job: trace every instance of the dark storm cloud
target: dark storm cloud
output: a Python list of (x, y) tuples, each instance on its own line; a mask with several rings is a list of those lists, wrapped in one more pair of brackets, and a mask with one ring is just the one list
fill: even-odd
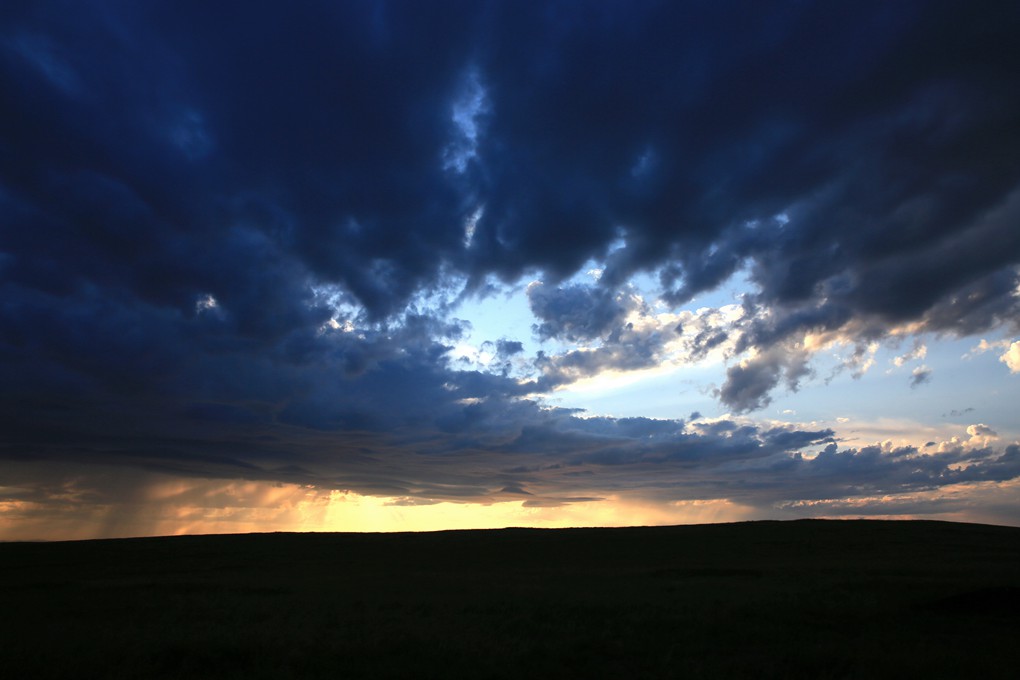
[[(785, 449), (766, 434), (689, 435), (673, 448), (651, 424), (589, 422), (520, 398), (602, 370), (643, 368), (660, 362), (667, 334), (625, 322), (639, 307), (626, 284), (634, 272), (656, 272), (672, 304), (711, 289), (745, 266), (758, 291), (745, 299), (746, 319), (732, 328), (706, 329), (693, 343), (703, 353), (740, 334), (739, 349), (758, 353), (732, 369), (718, 396), (737, 412), (763, 407), (778, 384), (794, 390), (810, 369), (791, 337), (800, 331), (856, 328), (860, 338), (880, 337), (892, 325), (914, 323), (934, 332), (968, 334), (1019, 318), (1015, 293), (1020, 252), (1020, 150), (1016, 4), (942, 3), (714, 3), (348, 3), (64, 2), (4, 2), (0, 15), (0, 399), (4, 459), (106, 464), (341, 485), (397, 496), (480, 497), (494, 489), (533, 490), (506, 478), (484, 483), (464, 460), (531, 455), (584, 467), (600, 460), (644, 477), (633, 465), (695, 464), (717, 444), (730, 463)], [(447, 315), (449, 300), (534, 272), (545, 282), (530, 292), (539, 337), (593, 343), (590, 351), (538, 358), (534, 382), (453, 369), (446, 352), (464, 329)], [(565, 282), (592, 258), (606, 265), (598, 283), (585, 287)], [(516, 338), (495, 345), (502, 366), (524, 348)], [(827, 460), (792, 463), (799, 470), (818, 470)]]
[[(186, 306), (199, 291), (213, 294), (255, 263), (243, 259), (219, 277), (202, 261), (189, 268), (182, 261), (232, 245), (206, 239), (240, 225), (261, 233), (273, 255), (294, 258), (307, 278), (339, 284), (376, 319), (397, 312), (418, 290), (437, 283), (445, 266), (482, 278), (491, 271), (509, 279), (536, 267), (555, 279), (572, 274), (588, 257), (609, 258), (604, 286), (615, 286), (634, 270), (659, 268), (670, 298), (679, 301), (716, 285), (749, 262), (764, 304), (795, 306), (824, 289), (834, 294), (817, 326), (865, 313), (891, 320), (911, 320), (930, 311), (937, 328), (984, 328), (1010, 310), (994, 276), (1006, 277), (1019, 248), (1007, 197), (1017, 188), (1016, 94), (1007, 85), (1016, 65), (1009, 46), (1017, 11), (1006, 2), (984, 7), (903, 3), (853, 8), (745, 3), (708, 7), (493, 3), (485, 5), (393, 3), (374, 6), (307, 3), (283, 13), (267, 2), (209, 7), (203, 3), (107, 3), (102, 10), (15, 3), (6, 10), (2, 86), (12, 95), (5, 110), (7, 189), (63, 238), (64, 254), (26, 237), (18, 252), (49, 255), (58, 279), (107, 277), (164, 304)], [(545, 333), (596, 334), (615, 314), (609, 292), (587, 301), (599, 314)], [(966, 324), (950, 309), (952, 293), (975, 285), (988, 303)], [(459, 170), (442, 159), (467, 138), (471, 148)], [(485, 206), (466, 249), (463, 223), (480, 206)], [(147, 251), (147, 276), (124, 260)], [(47, 263), (20, 274), (38, 285)], [(81, 259), (70, 272), (59, 266), (72, 252)], [(621, 234), (627, 247), (609, 252)], [(943, 321), (935, 307), (950, 304)]]
[(540, 339), (560, 338), (576, 342), (585, 342), (600, 338), (621, 325), (627, 314), (641, 307), (641, 301), (632, 295), (595, 286), (576, 284), (553, 288), (537, 282), (530, 285), (527, 290), (531, 310), (541, 322), (533, 328)]
[(573, 350), (557, 355), (549, 356), (540, 351), (533, 363), (540, 375), (535, 384), (537, 390), (544, 391), (610, 370), (628, 371), (654, 367), (661, 363), (666, 343), (672, 334), (653, 327), (636, 329), (631, 322), (610, 331), (595, 348)]
[(725, 382), (717, 392), (718, 399), (738, 413), (762, 409), (771, 402), (771, 393), (780, 382), (784, 382), (789, 390), (796, 391), (799, 385), (800, 380), (811, 373), (808, 363), (808, 356), (803, 352), (777, 345), (766, 352), (727, 369)]
[[(226, 297), (224, 290), (258, 265), (235, 255), (227, 232), (238, 227), (258, 234), (271, 256), (301, 261), (301, 276), (340, 283), (376, 318), (398, 310), (419, 287), (433, 282), (443, 261), (460, 248), (462, 200), (440, 163), (441, 150), (452, 132), (448, 105), (467, 57), (468, 29), (456, 19), (466, 13), (420, 11), (407, 4), (388, 18), (385, 9), (312, 3), (281, 12), (271, 2), (208, 6), (204, 3), (111, 3), (95, 8), (41, 4), (7, 6), (2, 86), (6, 92), (4, 183), (40, 213), (29, 218), (35, 226), (45, 219), (47, 235), (23, 235), (20, 253), (79, 259), (71, 272), (60, 266), (46, 278), (108, 278), (160, 303), (184, 307), (198, 291)], [(278, 316), (259, 305), (276, 287), (238, 292), (230, 302), (266, 320)], [(59, 88), (39, 71), (73, 73), (75, 93)], [(287, 280), (301, 288), (307, 283), (294, 275)]]
[(523, 344), (519, 341), (514, 341), (505, 339), (501, 339), (496, 342), (496, 353), (498, 358), (506, 359), (521, 353), (524, 351)]

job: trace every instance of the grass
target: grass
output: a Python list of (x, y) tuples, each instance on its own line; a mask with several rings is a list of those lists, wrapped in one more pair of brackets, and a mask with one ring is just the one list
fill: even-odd
[(624, 529), (458, 531), (414, 534), (268, 534), (0, 544), (0, 664), (9, 678), (507, 678), (530, 677), (753, 678), (1014, 677), (1020, 658), (1020, 529), (936, 522), (800, 521)]

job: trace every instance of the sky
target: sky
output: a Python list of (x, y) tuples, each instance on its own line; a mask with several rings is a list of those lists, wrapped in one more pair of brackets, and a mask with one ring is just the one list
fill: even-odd
[(1014, 49), (1020, 13), (1016, 2), (386, 2), (10, 1), (0, 5), (0, 541), (255, 531), (385, 531), (522, 526), (614, 526), (818, 517), (924, 518), (1020, 525), (1020, 52)]

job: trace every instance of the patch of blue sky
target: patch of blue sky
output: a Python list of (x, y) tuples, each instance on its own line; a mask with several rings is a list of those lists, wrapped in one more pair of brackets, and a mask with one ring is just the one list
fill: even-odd
[[(797, 422), (814, 422), (845, 429), (859, 423), (875, 423), (884, 419), (895, 418), (940, 426), (943, 430), (963, 433), (969, 424), (982, 423), (989, 425), (1003, 440), (1012, 441), (1020, 438), (1020, 423), (1017, 418), (1015, 404), (1020, 402), (1020, 376), (1011, 373), (998, 358), (1003, 350), (993, 350), (978, 354), (972, 352), (980, 339), (972, 337), (963, 339), (941, 338), (925, 338), (926, 355), (922, 358), (912, 358), (897, 366), (894, 360), (910, 352), (912, 346), (880, 346), (875, 353), (873, 366), (859, 378), (853, 378), (850, 371), (844, 371), (826, 380), (838, 364), (831, 353), (819, 352), (811, 362), (816, 376), (803, 380), (796, 393), (780, 389), (774, 393), (772, 403), (762, 412), (763, 416)], [(928, 379), (913, 385), (913, 377), (916, 370), (930, 371)]]
[[(862, 359), (870, 365), (858, 378), (853, 375), (862, 367), (842, 367), (853, 351), (852, 346), (838, 346), (815, 353), (811, 358), (812, 375), (802, 379), (796, 391), (777, 387), (768, 406), (747, 417), (831, 427), (854, 444), (872, 443), (866, 438), (882, 431), (876, 424), (894, 419), (926, 425), (906, 434), (912, 440), (938, 435), (965, 435), (967, 425), (983, 423), (995, 430), (1003, 441), (1020, 440), (1020, 428), (1014, 404), (1020, 403), (1020, 379), (999, 358), (1012, 338), (1000, 334), (987, 335), (988, 343), (1000, 343), (984, 351), (977, 350), (981, 337), (957, 338), (926, 336), (881, 344)], [(709, 418), (726, 415), (726, 407), (712, 394), (726, 380), (726, 370), (738, 357), (728, 363), (702, 362), (627, 373), (617, 372), (580, 381), (545, 396), (544, 401), (552, 406), (583, 409), (588, 416), (685, 418), (694, 410)], [(557, 340), (539, 341), (531, 327), (535, 323), (526, 292), (530, 279), (526, 278), (485, 299), (470, 298), (461, 303), (454, 315), (472, 322), (470, 331), (461, 344), (480, 350), (483, 343), (506, 339), (521, 342), (528, 362), (541, 350), (552, 356), (575, 348)], [(739, 304), (743, 295), (754, 291), (745, 271), (740, 271), (716, 289), (702, 294), (674, 311)], [(666, 311), (658, 301), (659, 283), (654, 271), (636, 274), (629, 284), (642, 296), (652, 313)], [(592, 285), (597, 281), (601, 264), (591, 261), (566, 283)], [(921, 447), (925, 441), (910, 442)]]
[(470, 328), (456, 348), (454, 352), (480, 351), (485, 342), (494, 343), (501, 339), (521, 342), (526, 355), (533, 356), (541, 347), (531, 328), (535, 320), (530, 308), (526, 292), (527, 280), (522, 280), (513, 285), (506, 286), (501, 290), (484, 298), (468, 296), (461, 300), (452, 312), (452, 316), (470, 322)]
[[(1017, 406), (1020, 401), (1020, 374), (1013, 374), (1000, 358), (1005, 348), (998, 348), (983, 352), (975, 351), (980, 339), (975, 337), (970, 338), (935, 343), (926, 361), (933, 369), (930, 387), (942, 397), (935, 405), (930, 417), (945, 419), (951, 422), (987, 424), (1005, 440), (1012, 441), (1020, 440), (1020, 423)], [(929, 385), (921, 385), (918, 391)], [(974, 410), (962, 413), (970, 407)]]

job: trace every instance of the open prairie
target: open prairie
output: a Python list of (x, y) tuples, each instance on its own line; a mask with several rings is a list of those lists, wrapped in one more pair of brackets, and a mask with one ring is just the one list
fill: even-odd
[(754, 677), (759, 678), (1012, 677), (1020, 661), (1020, 528), (922, 521), (807, 521), (645, 528), (546, 530), (520, 529), (403, 534), (259, 534), (0, 544), (0, 655), (5, 678), (283, 678)]

